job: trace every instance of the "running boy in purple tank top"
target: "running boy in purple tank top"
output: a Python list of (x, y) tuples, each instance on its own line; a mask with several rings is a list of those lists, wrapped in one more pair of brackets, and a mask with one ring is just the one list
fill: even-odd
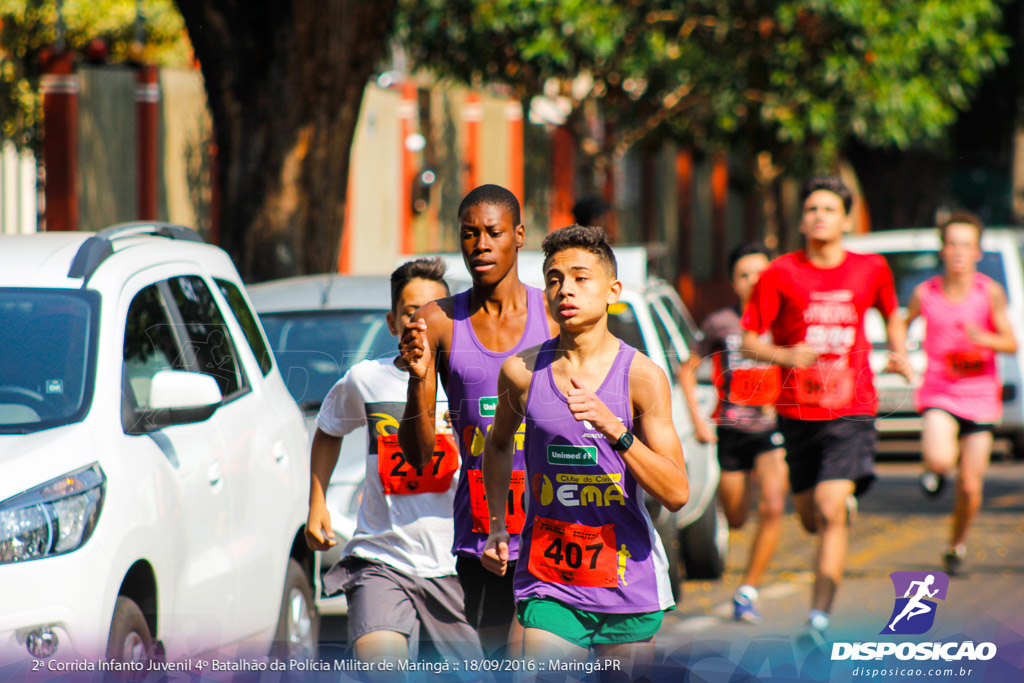
[(490, 532), (482, 560), (485, 567), (501, 576), (510, 573), (510, 538), (500, 500), (514, 470), (512, 442), (519, 424), (525, 420), (526, 475), (530, 488), (526, 522), (520, 538), (520, 560), (513, 571), (519, 620), (524, 627), (524, 657), (531, 659), (585, 660), (591, 647), (599, 657), (618, 659), (632, 680), (651, 659), (663, 611), (674, 606), (667, 571), (667, 557), (644, 506), (644, 491), (675, 512), (687, 501), (689, 493), (683, 452), (671, 418), (669, 384), (664, 372), (648, 358), (609, 333), (606, 307), (618, 300), (622, 284), (617, 280), (615, 259), (603, 229), (571, 226), (553, 232), (543, 242), (546, 301), (561, 330), (558, 337), (505, 360), (498, 381), (498, 404), (494, 424), (485, 444), (484, 477), (490, 503)]
[(939, 227), (942, 243), (940, 255), (945, 271), (917, 286), (908, 304), (908, 324), (920, 315), (925, 319), (927, 327), (923, 346), (928, 358), (927, 369), (916, 397), (917, 411), (923, 414), (922, 437), (922, 455), (925, 467), (920, 484), (927, 495), (938, 496), (944, 485), (946, 472), (959, 462), (949, 550), (942, 556), (944, 571), (951, 575), (961, 573), (968, 529), (981, 506), (984, 475), (989, 463), (993, 440), (992, 428), (1001, 415), (1001, 384), (996, 370), (995, 353), (1016, 353), (1017, 343), (1006, 311), (1007, 296), (1001, 285), (977, 271), (977, 263), (982, 257), (980, 243), (983, 226), (977, 217), (967, 212), (956, 212)]
[[(414, 467), (424, 467), (433, 457), (436, 385), (439, 376), (449, 399), (450, 416), (463, 462), (453, 505), (455, 566), (466, 597), (466, 618), (478, 631), (486, 654), (493, 654), (510, 642), (516, 651), (520, 633), (513, 620), (515, 609), (511, 577), (499, 578), (484, 570), (480, 562), (489, 526), (480, 464), (484, 438), (494, 419), (498, 371), (506, 358), (550, 338), (558, 329), (546, 314), (542, 291), (524, 285), (518, 278), (517, 257), (525, 237), (518, 201), (510, 191), (495, 185), (483, 185), (470, 192), (463, 200), (458, 211), (460, 248), (474, 285), (466, 292), (430, 303), (415, 313), (415, 321), (406, 327), (399, 346), (410, 371), (407, 401), (398, 436), (405, 457)], [(521, 434), (513, 434), (517, 473), (501, 498), (507, 509), (509, 527), (517, 534), (524, 518), (523, 503), (525, 499)], [(513, 562), (518, 548), (516, 535), (510, 550)]]

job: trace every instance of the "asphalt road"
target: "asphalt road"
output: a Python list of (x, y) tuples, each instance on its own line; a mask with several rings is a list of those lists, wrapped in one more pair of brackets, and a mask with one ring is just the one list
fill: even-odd
[[(966, 576), (952, 578), (946, 599), (937, 604), (934, 624), (926, 634), (913, 636), (879, 636), (891, 615), (896, 595), (889, 574), (896, 571), (941, 571), (940, 557), (945, 548), (953, 496), (951, 486), (937, 499), (925, 499), (916, 485), (921, 466), (915, 461), (883, 461), (877, 465), (878, 482), (861, 500), (860, 511), (852, 527), (846, 575), (836, 598), (827, 643), (815, 643), (803, 637), (813, 575), (809, 570), (816, 540), (803, 531), (793, 513), (786, 516), (779, 548), (762, 584), (760, 606), (764, 619), (758, 626), (731, 622), (731, 596), (740, 578), (754, 523), (731, 535), (726, 574), (718, 581), (683, 581), (683, 596), (676, 610), (667, 613), (656, 644), (663, 662), (653, 680), (720, 681), (870, 681), (858, 667), (887, 668), (873, 680), (917, 680), (998, 681), (1024, 680), (1024, 462), (994, 462), (986, 482), (984, 507), (969, 538)], [(892, 657), (869, 661), (831, 661), (832, 642), (901, 640), (994, 642), (999, 654), (989, 662), (908, 662)], [(321, 641), (326, 655), (340, 655), (345, 637), (345, 618), (324, 618)]]
[[(794, 514), (786, 517), (780, 546), (762, 585), (760, 605), (764, 620), (757, 626), (732, 622), (731, 595), (741, 577), (754, 525), (732, 533), (726, 573), (721, 581), (686, 581), (680, 607), (665, 618), (658, 645), (666, 655), (686, 662), (693, 680), (718, 680), (717, 675), (755, 675), (751, 680), (771, 680), (779, 671), (738, 669), (738, 664), (766, 643), (782, 651), (776, 662), (801, 661), (802, 632), (809, 606), (812, 575), (809, 570), (817, 541), (802, 530)], [(950, 485), (938, 499), (924, 498), (916, 484), (921, 466), (915, 462), (882, 462), (877, 466), (878, 482), (860, 501), (860, 511), (852, 526), (846, 574), (837, 594), (828, 641), (893, 641), (893, 636), (880, 636), (894, 606), (894, 588), (888, 574), (897, 571), (941, 571), (940, 557), (946, 546), (953, 495)], [(961, 678), (958, 670), (950, 680), (1024, 680), (1024, 482), (1024, 463), (996, 462), (986, 480), (984, 507), (969, 537), (966, 576), (952, 578), (946, 600), (938, 604), (933, 627), (924, 635), (905, 638), (911, 640), (965, 640), (997, 642), (999, 661), (1005, 659), (1017, 669), (1007, 677), (997, 670), (979, 671)], [(858, 680), (848, 662), (831, 662), (833, 670), (819, 660), (819, 670), (781, 671), (784, 680)], [(912, 676), (882, 680), (917, 680)], [(822, 651), (831, 652), (827, 642)]]

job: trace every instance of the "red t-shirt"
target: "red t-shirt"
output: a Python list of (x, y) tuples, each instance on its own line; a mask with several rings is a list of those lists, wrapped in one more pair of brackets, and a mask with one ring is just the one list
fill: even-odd
[(782, 347), (805, 343), (815, 347), (819, 355), (819, 363), (810, 369), (783, 368), (783, 383), (777, 406), (780, 415), (805, 420), (828, 420), (850, 415), (874, 415), (877, 411), (877, 396), (869, 363), (871, 346), (865, 335), (863, 317), (867, 308), (876, 307), (886, 319), (895, 311), (897, 304), (892, 275), (885, 259), (881, 255), (846, 252), (845, 260), (835, 268), (820, 268), (812, 264), (802, 250), (779, 257), (761, 274), (741, 321), (743, 329), (760, 333), (770, 329), (774, 342)]

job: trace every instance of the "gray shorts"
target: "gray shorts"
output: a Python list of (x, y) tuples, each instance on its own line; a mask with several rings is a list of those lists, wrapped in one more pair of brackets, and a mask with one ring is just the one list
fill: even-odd
[(348, 604), (348, 636), (350, 649), (358, 638), (375, 631), (386, 630), (404, 634), (408, 637), (410, 660), (418, 660), (420, 639), (430, 642), (440, 657), (446, 659), (483, 659), (478, 633), (467, 622), (464, 612), (464, 595), (458, 578), (454, 575), (431, 578), (421, 578), (408, 575), (386, 564), (349, 555), (340, 561), (325, 575), (325, 585), (339, 585), (345, 593)]

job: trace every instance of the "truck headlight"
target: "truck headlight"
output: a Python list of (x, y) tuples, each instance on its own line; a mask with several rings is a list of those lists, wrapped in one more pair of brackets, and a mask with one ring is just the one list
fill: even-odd
[(0, 564), (40, 559), (73, 551), (86, 542), (93, 532), (102, 507), (106, 478), (99, 464), (95, 464), (64, 475), (0, 502)]

